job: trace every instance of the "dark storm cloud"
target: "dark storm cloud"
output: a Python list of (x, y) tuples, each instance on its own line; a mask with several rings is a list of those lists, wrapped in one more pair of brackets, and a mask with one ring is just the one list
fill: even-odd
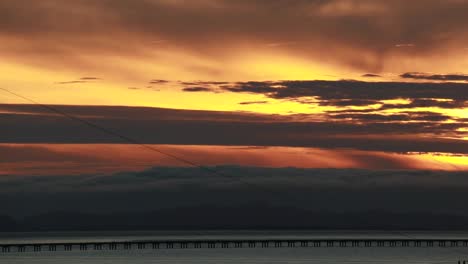
[(100, 81), (101, 79), (97, 77), (82, 77), (78, 79), (80, 80), (69, 81), (59, 82), (56, 83), (59, 84), (78, 84), (87, 83), (95, 81)]
[(187, 87), (182, 89), (184, 90), (182, 91), (187, 92), (209, 92), (214, 91), (210, 88), (204, 87)]
[(179, 84), (183, 85), (188, 87), (183, 88), (182, 90), (186, 92), (212, 92), (216, 93), (220, 92), (220, 88), (224, 87), (226, 85), (230, 84), (229, 82), (221, 81), (193, 81), (189, 82), (183, 81), (179, 81)]
[(181, 80), (180, 84), (185, 85), (201, 86), (208, 85), (208, 86), (213, 85), (222, 85), (229, 84), (229, 82), (221, 81), (201, 81), (183, 82)]
[[(226, 189), (236, 188), (257, 189), (257, 184), (263, 184), (272, 189), (283, 187), (284, 185), (301, 189), (318, 189), (329, 187), (352, 189), (361, 189), (399, 187), (419, 187), (423, 188), (460, 187), (468, 188), (467, 172), (387, 170), (334, 169), (278, 168), (249, 167), (230, 165), (223, 165), (203, 168), (189, 167), (155, 167), (147, 170), (136, 172), (121, 172), (109, 175), (17, 176), (3, 176), (0, 182), (0, 193), (40, 193), (57, 192), (55, 193), (110, 191), (114, 192), (135, 191), (154, 191), (158, 189), (179, 189), (184, 187), (209, 189), (213, 188)], [(25, 187), (18, 189), (6, 188), (13, 184)]]
[(362, 77), (371, 78), (383, 77), (381, 75), (369, 73), (367, 74), (362, 75)]
[(101, 80), (101, 78), (95, 77), (84, 77), (80, 78), (80, 80), (89, 81), (96, 81)]
[(370, 100), (352, 99), (347, 99), (343, 100), (335, 100), (321, 101), (320, 100), (319, 105), (326, 106), (338, 106), (342, 107), (349, 106), (366, 106), (376, 104), (380, 103), (379, 102), (378, 100)]
[(168, 80), (159, 79), (155, 79), (153, 80), (152, 80), (148, 83), (151, 84), (166, 84), (171, 82)]
[(241, 102), (238, 104), (243, 105), (259, 104), (267, 104), (270, 102), (266, 101), (248, 101), (246, 102)]
[(77, 81), (73, 81), (57, 82), (56, 84), (64, 85), (67, 84), (78, 84), (87, 83), (87, 81), (81, 80)]
[(449, 99), (457, 101), (464, 101), (468, 100), (468, 84), (452, 83), (418, 83), (396, 82), (366, 82), (349, 80), (333, 81), (325, 81), (315, 80), (313, 81), (284, 81), (252, 82), (240, 82), (226, 86), (222, 86), (224, 90), (232, 92), (244, 93), (263, 94), (276, 99), (290, 99), (304, 97), (316, 97), (326, 103), (335, 101), (339, 103), (355, 100), (358, 105), (369, 103), (370, 104), (377, 100), (385, 100), (406, 98), (411, 99), (419, 99), (434, 98)]
[[(216, 52), (223, 48), (218, 43), (244, 43), (248, 41), (259, 43), (294, 43), (294, 51), (317, 58), (325, 58), (356, 67), (377, 71), (382, 69), (386, 56), (396, 49), (397, 43), (412, 43), (411, 51), (404, 51), (406, 56), (426, 53), (453, 43), (466, 43), (466, 35), (468, 2), (458, 0), (449, 0), (445, 1), (425, 0), (423, 9), (420, 1), (330, 0), (293, 1), (247, 0), (234, 1), (230, 0), (205, 0), (189, 1), (153, 0), (106, 0), (102, 1), (76, 0), (64, 2), (59, 0), (30, 1), (26, 0), (3, 0), (0, 4), (0, 32), (4, 32), (6, 36), (20, 36), (35, 39), (37, 43), (44, 41), (63, 40), (58, 46), (49, 50), (58, 56), (68, 52), (70, 47), (83, 50), (101, 49), (110, 52), (130, 53), (135, 52), (135, 45), (154, 42), (154, 38), (163, 39), (165, 43), (191, 50)], [(110, 34), (117, 38), (130, 32), (135, 36), (135, 40), (131, 45), (123, 46), (119, 42), (106, 45), (94, 40), (98, 38), (106, 40)], [(23, 51), (37, 51), (45, 48), (38, 46), (32, 47), (28, 42)], [(364, 61), (361, 52), (366, 53), (370, 59)], [(428, 27), (432, 30), (420, 30)]]
[(450, 119), (450, 117), (445, 115), (434, 113), (429, 112), (423, 113), (420, 112), (416, 113), (406, 112), (402, 112), (398, 114), (385, 115), (381, 114), (366, 114), (348, 113), (344, 113), (340, 114), (330, 115), (331, 118), (340, 119), (350, 119), (363, 121), (370, 122), (375, 122), (398, 121), (431, 121), (435, 122), (444, 121)]
[[(362, 106), (380, 104), (382, 105), (377, 108), (359, 109), (350, 109), (336, 110), (326, 111), (330, 114), (337, 113), (373, 113), (378, 112), (384, 110), (388, 110), (392, 109), (395, 110), (404, 111), (404, 109), (421, 108), (429, 108), (433, 107), (449, 109), (458, 109), (463, 108), (468, 106), (467, 100), (453, 100), (443, 101), (432, 99), (413, 99), (408, 103), (403, 104), (399, 104), (383, 103), (377, 100), (342, 100), (320, 101), (318, 105), (327, 106), (336, 106), (340, 107), (353, 106)], [(437, 113), (424, 112), (427, 114), (436, 115), (440, 115)], [(416, 114), (421, 113), (419, 110), (418, 113), (413, 113)], [(297, 101), (302, 102), (301, 99)]]
[(441, 108), (454, 109), (466, 107), (468, 106), (467, 100), (460, 100), (444, 101), (440, 101), (432, 99), (414, 99), (408, 104), (386, 104), (380, 107), (379, 110), (392, 109), (412, 108), (425, 107), (437, 107)]
[[(129, 107), (65, 106), (54, 106), (62, 111), (80, 117), (144, 143), (159, 144), (224, 145), (285, 146), (293, 146), (327, 148), (351, 148), (365, 150), (400, 152), (435, 152), (468, 153), (468, 141), (440, 137), (436, 135), (451, 135), (458, 129), (466, 126), (465, 122), (439, 123), (426, 121), (443, 119), (446, 117), (428, 114), (421, 115), (413, 114), (417, 122), (384, 122), (380, 116), (369, 116), (375, 118), (370, 122), (363, 123), (336, 121), (315, 121), (301, 122), (291, 121), (295, 116), (283, 116), (225, 112), (159, 109), (161, 108)], [(1, 143), (122, 143), (121, 139), (105, 134), (63, 117), (52, 114), (33, 105), (0, 105), (1, 110), (22, 114), (1, 113), (0, 126), (9, 128), (2, 131)], [(428, 137), (415, 137), (419, 134), (431, 135)], [(397, 130), (400, 137), (392, 137)], [(368, 137), (368, 135), (377, 135), (377, 137)]]
[(428, 80), (439, 81), (468, 81), (468, 75), (462, 74), (431, 74), (416, 72), (409, 72), (401, 75), (400, 76), (400, 77), (408, 79)]
[(198, 86), (201, 85), (197, 82), (179, 82), (181, 85), (188, 86), (192, 85), (194, 86)]
[(6, 175), (0, 178), (0, 198), (7, 198), (8, 203), (0, 203), (1, 213), (16, 216), (42, 214), (50, 212), (108, 213), (119, 212), (147, 212), (168, 208), (200, 208), (196, 212), (215, 217), (217, 210), (203, 210), (199, 207), (208, 206), (212, 208), (235, 208), (236, 212), (244, 210), (243, 217), (250, 216), (253, 212), (247, 212), (248, 205), (259, 203), (281, 214), (282, 208), (290, 206), (315, 212), (339, 212), (343, 214), (372, 211), (400, 213), (410, 212), (415, 213), (422, 212), (460, 214), (465, 215), (468, 209), (467, 204), (462, 202), (468, 187), (467, 172), (411, 171), (386, 171), (339, 169), (260, 168), (256, 167), (228, 166), (217, 166), (208, 168), (221, 173), (214, 174), (198, 168), (170, 167), (155, 167), (146, 171), (116, 173), (112, 175), (83, 175), (79, 176), (65, 175), (61, 176), (11, 177)]
[[(113, 106), (102, 106), (62, 105), (53, 105), (58, 109), (79, 117), (99, 117), (109, 119), (136, 120), (193, 120), (198, 121), (202, 120), (217, 121), (269, 122), (274, 121), (286, 121), (290, 118), (277, 115), (231, 112), (216, 111), (194, 110), (184, 110), (163, 108), (141, 107)], [(42, 115), (57, 115), (37, 105), (21, 104), (0, 104), (0, 110), (16, 113), (30, 113)]]
[(97, 159), (84, 154), (62, 152), (51, 150), (45, 147), (41, 146), (18, 146), (0, 145), (0, 153), (2, 153), (0, 161), (0, 164), (4, 163), (17, 162), (17, 163), (33, 161), (36, 162), (64, 162), (70, 160), (77, 162), (89, 162), (94, 161)]

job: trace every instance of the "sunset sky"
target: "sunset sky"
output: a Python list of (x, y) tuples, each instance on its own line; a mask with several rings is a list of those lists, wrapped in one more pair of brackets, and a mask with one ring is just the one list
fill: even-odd
[[(468, 1), (462, 0), (381, 0), (49, 0), (0, 0), (0, 87), (63, 112), (200, 165), (237, 165), (242, 166), (393, 170), (468, 170)], [(0, 175), (69, 175), (142, 170), (157, 166), (187, 166), (184, 163), (125, 141), (43, 108), (4, 90), (0, 90)]]

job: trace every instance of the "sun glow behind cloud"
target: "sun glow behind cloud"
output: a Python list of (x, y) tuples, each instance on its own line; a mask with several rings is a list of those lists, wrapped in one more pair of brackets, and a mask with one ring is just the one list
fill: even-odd
[[(236, 164), (240, 166), (285, 167), (320, 168), (386, 169), (395, 170), (419, 169), (426, 170), (468, 170), (468, 156), (455, 156), (445, 153), (420, 153), (394, 154), (382, 152), (371, 152), (346, 149), (291, 148), (285, 147), (227, 146), (200, 146), (186, 145), (182, 146), (166, 145), (152, 145), (154, 147), (181, 157), (190, 157), (193, 162), (208, 166), (230, 164)], [(166, 156), (145, 150), (139, 146), (115, 144), (0, 144), (0, 151), (8, 151), (19, 158), (15, 161), (8, 159), (3, 161), (2, 170), (4, 175), (56, 175), (71, 174), (75, 175), (93, 173), (114, 173), (122, 171), (147, 169), (156, 166), (188, 166)]]
[[(155, 107), (185, 110), (189, 117), (196, 110), (212, 111), (223, 116), (211, 122), (223, 122), (226, 116), (241, 114), (235, 122), (276, 124), (289, 141), (303, 139), (299, 145), (324, 136), (339, 139), (376, 139), (389, 138), (413, 151), (412, 140), (433, 143), (431, 151), (402, 155), (385, 145), (382, 151), (377, 143), (368, 145), (387, 155), (398, 155), (421, 165), (422, 169), (465, 169), (466, 157), (457, 156), (467, 139), (468, 108), (466, 95), (468, 56), (466, 45), (466, 1), (426, 1), (424, 5), (438, 15), (429, 15), (421, 9), (419, 1), (300, 1), (293, 5), (284, 1), (251, 1), (203, 0), (191, 2), (175, 0), (95, 1), (75, 0), (65, 3), (59, 0), (34, 1), (20, 0), (5, 0), (0, 2), (0, 58), (0, 86), (44, 104), (88, 106), (101, 105)], [(40, 115), (32, 111), (16, 112), (8, 110), (0, 112), (6, 118), (18, 120)], [(0, 92), (0, 103), (27, 103), (22, 99)], [(313, 127), (341, 127), (334, 130), (327, 128), (325, 132), (296, 128), (296, 122)], [(347, 166), (358, 166), (342, 156), (337, 157)], [(264, 138), (254, 129), (245, 136)], [(429, 30), (420, 30), (420, 23), (424, 23)], [(129, 118), (136, 123), (139, 113)], [(280, 137), (268, 144), (279, 144)], [(252, 116), (262, 114), (261, 118), (251, 120)], [(191, 122), (205, 122), (205, 117)], [(107, 116), (104, 122), (117, 118)], [(432, 95), (422, 96), (420, 90)], [(230, 141), (224, 144), (243, 144)]]

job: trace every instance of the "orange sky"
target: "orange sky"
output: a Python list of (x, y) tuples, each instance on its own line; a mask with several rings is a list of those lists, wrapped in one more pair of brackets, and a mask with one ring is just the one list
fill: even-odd
[[(360, 76), (368, 72), (382, 75), (376, 80), (399, 80), (398, 75), (405, 72), (462, 73), (468, 68), (468, 49), (464, 30), (467, 20), (462, 10), (466, 9), (466, 1), (451, 0), (443, 2), (431, 0), (424, 3), (438, 14), (431, 14), (419, 9), (419, 4), (400, 0), (393, 2), (361, 0), (299, 1), (293, 4), (287, 2), (208, 0), (187, 1), (179, 0), (98, 1), (76, 0), (64, 4), (57, 0), (48, 0), (32, 3), (25, 0), (6, 0), (1, 3), (2, 16), (0, 77), (1, 85), (29, 95), (44, 103), (71, 104), (138, 105), (186, 109), (245, 110), (254, 111), (255, 107), (235, 105), (242, 100), (258, 100), (260, 96), (242, 95), (203, 94), (199, 96), (180, 92), (180, 86), (159, 87), (160, 92), (128, 90), (128, 87), (145, 88), (152, 79), (192, 81), (313, 80), (367, 79)], [(288, 104), (260, 110), (267, 112), (283, 112), (286, 107), (298, 112), (307, 112), (302, 106)], [(63, 82), (72, 82), (88, 76), (101, 78), (97, 82), (57, 84)], [(16, 98), (0, 95), (1, 102), (23, 103)], [(419, 30), (420, 24), (432, 31)]]
[[(423, 141), (431, 138), (436, 142), (452, 139), (463, 146), (468, 140), (468, 50), (466, 34), (468, 2), (461, 0), (424, 0), (425, 9), (420, 9), (420, 1), (331, 0), (327, 1), (167, 0), (76, 0), (64, 2), (60, 0), (29, 1), (25, 0), (2, 0), (0, 7), (0, 86), (45, 104), (72, 105), (140, 106), (187, 110), (208, 110), (213, 112), (268, 116), (273, 115), (275, 119), (261, 122), (313, 122), (325, 124), (361, 125), (370, 131), (327, 130), (327, 137), (369, 139), (386, 138), (394, 140), (413, 138)], [(372, 143), (372, 150), (416, 162), (415, 169), (464, 169), (468, 161), (466, 154), (446, 147), (420, 152), (416, 147), (404, 155)], [(0, 104), (24, 104), (29, 102), (0, 90)], [(1, 126), (15, 124), (25, 112), (0, 107), (0, 115), (16, 115), (16, 119)], [(283, 165), (300, 166), (320, 166), (310, 160), (304, 164), (291, 158)], [(337, 167), (358, 166), (340, 155)], [(44, 143), (44, 140), (22, 142), (14, 139), (1, 139), (2, 143)], [(268, 159), (272, 165), (278, 162), (269, 154)], [(396, 128), (382, 133), (382, 126)], [(333, 151), (321, 145), (324, 152)], [(139, 118), (130, 114), (129, 120)], [(315, 80), (330, 81), (321, 84)], [(219, 142), (206, 145), (224, 145)], [(414, 82), (427, 87), (414, 86)], [(217, 146), (211, 150), (218, 153)], [(295, 137), (305, 137), (299, 133)]]
[[(455, 171), (468, 169), (466, 158), (454, 156), (449, 157), (432, 154), (417, 155), (413, 154), (396, 154), (372, 151), (340, 150), (331, 150), (312, 148), (261, 147), (238, 146), (234, 147), (218, 146), (193, 146), (155, 145), (154, 147), (164, 151), (206, 166), (223, 165), (232, 165), (266, 167), (335, 168), (340, 168), (404, 170), (446, 170)], [(54, 144), (0, 144), (0, 150), (7, 151), (16, 158), (3, 159), (0, 175), (78, 175), (95, 173), (100, 174), (116, 173), (123, 171), (138, 171), (157, 166), (187, 166), (187, 165), (163, 155), (146, 150), (140, 146), (113, 144), (84, 144), (80, 145)]]

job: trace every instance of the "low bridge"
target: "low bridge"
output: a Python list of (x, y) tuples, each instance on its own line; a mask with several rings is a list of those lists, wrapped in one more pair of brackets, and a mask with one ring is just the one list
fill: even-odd
[(1, 253), (20, 252), (63, 251), (68, 251), (77, 250), (82, 251), (93, 250), (97, 251), (102, 250), (129, 250), (136, 249), (140, 250), (149, 249), (165, 249), (228, 248), (270, 248), (293, 247), (363, 247), (468, 247), (468, 239), (402, 239), (397, 239), (250, 239), (246, 240), (242, 239), (215, 239), (199, 240), (195, 239), (175, 240), (148, 240), (93, 242), (41, 243), (30, 243), (0, 244)]

